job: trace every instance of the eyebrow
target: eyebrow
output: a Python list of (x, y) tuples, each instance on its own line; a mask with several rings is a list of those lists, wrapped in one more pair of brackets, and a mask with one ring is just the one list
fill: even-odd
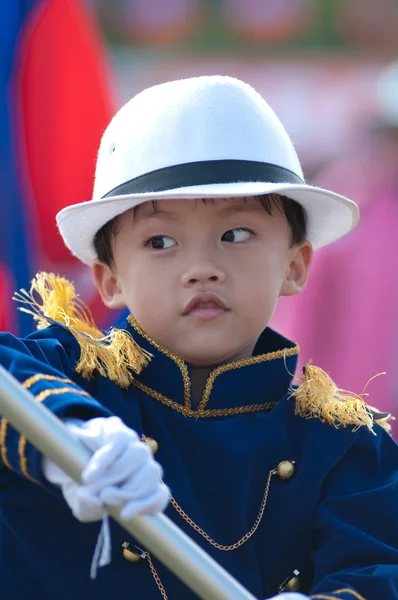
[(146, 214), (141, 211), (140, 211), (135, 215), (135, 219), (139, 221), (140, 220), (147, 220), (154, 217), (160, 216), (172, 221), (176, 221), (178, 220), (178, 216), (171, 212), (165, 210), (157, 209), (152, 212)]
[[(261, 203), (235, 202), (217, 210), (219, 216), (223, 217), (241, 213), (254, 213), (262, 212), (262, 207)], [(171, 221), (178, 221), (179, 217), (178, 213), (157, 208), (149, 213), (144, 213), (139, 210), (135, 216), (136, 221), (144, 221), (159, 216)], [(139, 204), (138, 208), (140, 208)]]
[(227, 216), (236, 214), (244, 212), (262, 212), (263, 209), (261, 203), (257, 203), (255, 204), (243, 202), (238, 202), (240, 203), (235, 203), (227, 206), (219, 210), (219, 214), (223, 216)]

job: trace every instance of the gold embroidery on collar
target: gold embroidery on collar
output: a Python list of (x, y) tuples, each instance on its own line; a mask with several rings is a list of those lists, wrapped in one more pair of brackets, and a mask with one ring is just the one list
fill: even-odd
[(212, 371), (210, 373), (206, 383), (203, 395), (196, 410), (192, 410), (191, 405), (191, 384), (186, 363), (179, 357), (156, 342), (145, 333), (131, 313), (127, 319), (131, 326), (145, 339), (158, 350), (174, 361), (180, 370), (184, 386), (184, 406), (136, 380), (132, 381), (133, 385), (139, 388), (153, 398), (176, 410), (185, 416), (198, 418), (203, 417), (223, 416), (269, 410), (275, 406), (277, 402), (268, 402), (261, 404), (243, 406), (239, 407), (220, 409), (205, 409), (210, 397), (216, 377), (224, 372), (246, 366), (297, 355), (299, 352), (299, 345), (293, 347), (243, 359), (221, 365)]
[(25, 380), (21, 385), (26, 389), (28, 389), (33, 386), (36, 382), (41, 380), (52, 381), (56, 381), (64, 383), (69, 383), (73, 384), (73, 383), (70, 379), (66, 378), (62, 378), (55, 376), (46, 374), (42, 374), (38, 373), (38, 374), (32, 376)]
[(219, 409), (193, 410), (170, 399), (158, 392), (138, 381), (134, 379), (133, 385), (138, 388), (151, 397), (159, 401), (163, 404), (182, 414), (187, 417), (199, 418), (225, 416), (271, 410), (278, 402), (267, 402), (263, 404), (248, 405), (244, 406)]
[(251, 357), (228, 363), (221, 365), (212, 371), (211, 371), (207, 380), (202, 398), (198, 406), (198, 410), (203, 410), (209, 401), (210, 397), (216, 377), (228, 371), (248, 366), (291, 356), (297, 355), (299, 351), (299, 346), (294, 347), (289, 349), (285, 349)]
[[(186, 363), (182, 359), (153, 340), (143, 331), (134, 317), (130, 314), (127, 319), (131, 326), (145, 339), (159, 351), (175, 362), (175, 364), (179, 367), (183, 381), (184, 391), (184, 403), (186, 410), (190, 410), (191, 406), (191, 383)], [(138, 383), (134, 380), (132, 384), (136, 385)]]

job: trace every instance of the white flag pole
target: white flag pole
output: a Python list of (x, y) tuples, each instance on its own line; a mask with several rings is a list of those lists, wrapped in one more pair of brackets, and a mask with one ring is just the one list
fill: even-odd
[[(128, 521), (121, 519), (117, 507), (107, 507), (107, 511), (114, 519), (162, 562), (193, 591), (203, 600), (256, 600), (253, 596), (223, 568), (163, 514), (151, 516), (138, 516)], [(0, 415), (8, 420), (13, 427), (25, 436), (41, 453), (49, 458), (76, 481), (80, 482), (81, 473), (90, 458), (90, 453), (68, 430), (62, 422), (42, 404), (37, 403), (33, 395), (22, 387), (17, 380), (0, 365)]]

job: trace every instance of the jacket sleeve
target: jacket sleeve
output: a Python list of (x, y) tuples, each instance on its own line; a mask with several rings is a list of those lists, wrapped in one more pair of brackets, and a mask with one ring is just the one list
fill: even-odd
[(398, 596), (398, 447), (390, 436), (379, 426), (375, 425), (376, 437), (363, 427), (355, 435), (355, 441), (346, 454), (329, 473), (324, 483), (318, 508), (314, 536), (314, 583), (310, 598), (337, 600), (396, 600)]
[[(73, 417), (85, 420), (100, 416), (110, 416), (110, 412), (90, 395), (95, 391), (95, 381), (86, 381), (76, 375), (74, 369), (80, 353), (79, 345), (71, 334), (64, 328), (52, 326), (23, 339), (19, 339), (7, 333), (0, 334), (0, 362), (38, 401), (44, 404), (60, 418)], [(0, 476), (7, 476), (11, 470), (37, 483), (46, 484), (41, 472), (41, 455), (37, 449), (29, 443), (24, 435), (19, 433), (8, 423), (7, 419), (3, 417), (0, 422)]]

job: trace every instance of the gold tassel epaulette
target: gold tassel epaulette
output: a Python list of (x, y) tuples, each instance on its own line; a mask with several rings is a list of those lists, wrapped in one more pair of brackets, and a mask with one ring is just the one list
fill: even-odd
[(303, 369), (303, 376), (301, 384), (297, 388), (292, 390), (292, 395), (295, 399), (296, 403), (295, 411), (297, 415), (306, 418), (317, 418), (336, 428), (351, 426), (354, 432), (363, 425), (373, 433), (374, 420), (388, 431), (392, 428), (388, 422), (392, 417), (387, 413), (380, 413), (375, 409), (367, 404), (360, 395), (340, 390), (327, 373), (318, 367), (308, 364)]
[(149, 352), (139, 346), (128, 332), (114, 327), (108, 335), (104, 335), (96, 326), (89, 310), (85, 303), (77, 296), (74, 286), (70, 281), (54, 274), (41, 272), (32, 281), (30, 291), (22, 290), (14, 295), (14, 300), (23, 304), (19, 309), (24, 312), (32, 315), (37, 324), (37, 329), (43, 329), (53, 322), (62, 324), (73, 334), (80, 347), (80, 357), (74, 370), (85, 378), (89, 379), (95, 370), (116, 383), (122, 388), (128, 387), (132, 381), (134, 372), (138, 374), (147, 364), (152, 356)]

